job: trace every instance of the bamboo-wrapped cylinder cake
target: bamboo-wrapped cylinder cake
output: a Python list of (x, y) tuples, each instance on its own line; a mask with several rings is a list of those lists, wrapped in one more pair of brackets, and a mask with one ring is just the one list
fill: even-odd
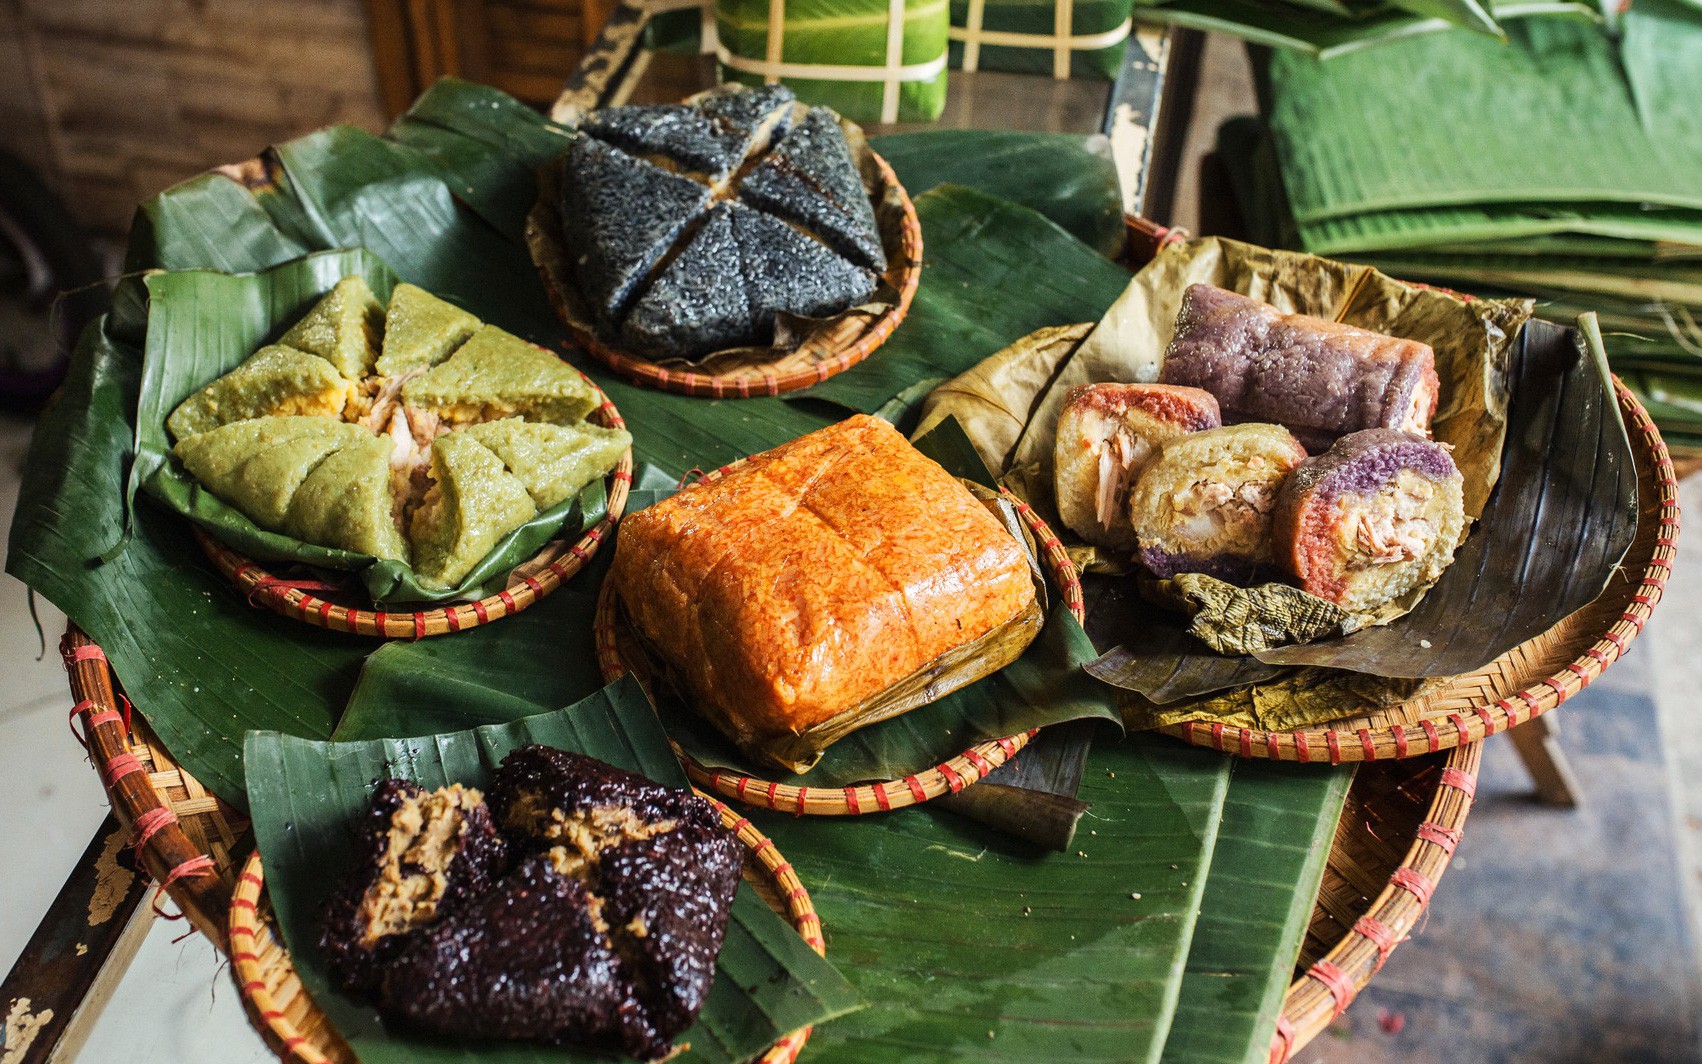
[(1023, 546), (966, 487), (881, 420), (860, 415), (755, 457), (722, 477), (701, 483), (625, 518), (610, 576), (632, 628), (690, 703), (754, 759), (798, 772), (808, 770), (828, 744), (850, 731), (895, 715), (1002, 667), (1017, 657), (1039, 630), (1040, 612), (1030, 561)]

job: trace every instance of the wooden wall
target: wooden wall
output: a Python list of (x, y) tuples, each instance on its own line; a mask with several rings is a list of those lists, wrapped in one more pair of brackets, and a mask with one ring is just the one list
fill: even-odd
[(0, 0), (0, 145), (23, 156), (43, 171), (82, 221), (93, 230), (121, 236), (140, 200), (214, 165), (246, 159), (272, 143), (339, 121), (377, 131), (385, 122), (365, 0)]

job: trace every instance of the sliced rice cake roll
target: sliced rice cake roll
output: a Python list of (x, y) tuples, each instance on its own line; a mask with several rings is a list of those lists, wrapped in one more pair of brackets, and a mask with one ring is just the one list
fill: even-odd
[(1289, 430), (1270, 424), (1240, 424), (1185, 435), (1164, 443), (1136, 480), (1128, 505), (1136, 535), (1139, 561), (1160, 578), (1186, 572), (1203, 573), (1234, 583), (1249, 583), (1265, 575), (1272, 562), (1271, 530), (1278, 494), (1285, 480), (1308, 456)]
[(1054, 457), (1054, 482), (1058, 510), (1063, 524), (1089, 543), (1107, 548), (1132, 550), (1136, 544), (1135, 532), (1129, 521), (1128, 497), (1131, 484), (1160, 445), (1176, 437), (1221, 426), (1217, 400), (1209, 393), (1195, 388), (1156, 384), (1103, 383), (1078, 386), (1069, 392), (1059, 418)]
[(355, 386), (330, 361), (320, 356), (281, 345), (267, 345), (230, 371), (186, 398), (167, 419), (168, 431), (179, 441), (227, 424), (272, 415), (308, 415), (331, 419), (340, 418)]
[(480, 328), (481, 322), (472, 314), (414, 285), (403, 283), (396, 286), (386, 313), (381, 354), (376, 361), (376, 372), (383, 376), (395, 377), (434, 366), (445, 360)]
[(407, 780), (389, 779), (379, 783), (360, 833), (355, 866), (322, 911), (320, 946), (333, 979), (343, 991), (363, 1000), (371, 1000), (380, 989), (385, 972), (409, 940), (427, 925), (466, 909), (501, 877), (507, 867), (507, 844), (495, 828), (480, 791), (455, 785), (430, 792)]
[(291, 499), (280, 528), (287, 534), (310, 543), (348, 550), (381, 559), (407, 561), (410, 554), (397, 519), (397, 502), (393, 491), (392, 440), (387, 436), (371, 436), (333, 452), (311, 471)]
[(705, 209), (712, 193), (709, 187), (623, 153), (591, 137), (577, 137), (562, 157), (560, 210), (565, 244), (579, 288), (607, 331), (616, 330), (637, 287), (675, 243), (689, 221)]
[(493, 451), (526, 488), (541, 513), (578, 494), (588, 485), (612, 471), (631, 445), (631, 435), (625, 431), (582, 422), (566, 425), (527, 422), (518, 418), (509, 418), (459, 429)]
[(780, 139), (771, 152), (745, 175), (738, 194), (744, 202), (792, 222), (817, 236), (851, 261), (874, 272), (885, 272), (887, 262), (872, 204), (836, 116), (825, 108), (812, 108), (804, 120)]
[(508, 534), (538, 514), (537, 508), (523, 483), (509, 471), (494, 452), (465, 433), (451, 432), (434, 440), (431, 450), (430, 473), (432, 483), (410, 521), (409, 532), (416, 575), (428, 587), (455, 587)]
[(624, 346), (656, 358), (690, 358), (755, 342), (758, 331), (742, 277), (741, 255), (734, 231), (732, 203), (716, 204), (705, 223), (633, 306), (620, 332)]
[(1440, 389), (1430, 346), (1307, 315), (1284, 314), (1265, 303), (1209, 285), (1195, 284), (1187, 288), (1160, 374), (1162, 382), (1203, 388), (1217, 396), (1226, 422), (1252, 421), (1277, 422), (1291, 429), (1306, 446), (1321, 451), (1342, 434), (1384, 426), (1427, 436)]
[(401, 396), (405, 406), (430, 410), (450, 425), (487, 421), (517, 415), (531, 419), (563, 423), (581, 420), (599, 404), (595, 390), (578, 371), (560, 358), (493, 325), (485, 325), (446, 360), (402, 385)]
[(1465, 526), (1461, 476), (1446, 447), (1416, 435), (1389, 429), (1372, 429), (1344, 436), (1327, 452), (1302, 463), (1280, 493), (1274, 524), (1276, 560), (1306, 591), (1356, 612), (1368, 611), (1436, 579), (1451, 562)]
[(863, 301), (875, 291), (875, 277), (778, 219), (736, 203), (728, 204), (739, 249), (745, 288), (756, 330), (764, 337), (770, 336), (778, 312), (813, 318), (829, 317)]
[(318, 355), (331, 363), (343, 376), (357, 381), (372, 372), (384, 330), (385, 309), (377, 300), (364, 278), (354, 274), (341, 280), (298, 322), (279, 340), (280, 344)]
[(370, 432), (356, 425), (315, 416), (259, 418), (222, 426), (180, 441), (173, 451), (202, 486), (250, 518), (258, 526), (273, 531), (285, 531), (284, 524), (292, 499), (311, 472), (333, 452), (374, 438)]

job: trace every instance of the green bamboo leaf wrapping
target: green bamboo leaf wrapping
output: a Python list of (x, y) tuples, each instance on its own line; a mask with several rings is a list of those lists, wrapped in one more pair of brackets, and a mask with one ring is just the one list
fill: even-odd
[(818, 1030), (807, 1053), (820, 1064), (874, 1061), (1159, 1061), (1171, 1023), (1227, 790), (1229, 759), (1149, 735), (1095, 745), (1079, 796), (1093, 805), (1075, 836), (1077, 852), (1045, 854), (965, 820), (919, 808), (860, 818), (758, 816), (759, 823), (795, 863), (822, 915), (831, 954), (871, 1006)]
[(1355, 766), (1305, 766), (1245, 759), (1234, 764), (1207, 885), (1190, 948), (1178, 1009), (1164, 1051), (1164, 1064), (1266, 1064), (1284, 998), (1309, 921)]
[[(1059, 35), (1057, 5), (1026, 0), (951, 0), (951, 66), (967, 69), (967, 58), (973, 51), (976, 61), (973, 69), (1006, 71), (1054, 76), (1057, 66), (1056, 46), (1046, 39)], [(1122, 66), (1132, 10), (1131, 0), (1085, 0), (1071, 4), (1068, 24), (1060, 28), (1066, 37), (1115, 38), (1111, 43), (1092, 46), (1077, 42), (1068, 47), (1064, 73), (1071, 78), (1115, 79)], [(976, 31), (1021, 34), (1036, 39), (1032, 44), (987, 44)]]
[[(493, 1042), (473, 1050), (452, 1043), (387, 1031), (371, 1008), (355, 1004), (332, 989), (317, 943), (319, 908), (355, 860), (353, 828), (368, 807), (372, 790), (385, 777), (402, 776), (430, 789), (457, 782), (483, 788), (506, 752), (532, 742), (578, 751), (675, 787), (689, 786), (636, 682), (618, 683), (558, 712), (471, 730), (400, 739), (326, 744), (261, 730), (247, 737), (248, 785), (257, 843), (264, 857), (268, 890), (295, 967), (305, 987), (366, 1064), (428, 1064), (476, 1059), (494, 1064), (534, 1064), (619, 1059), (567, 1048)], [(747, 1059), (798, 1027), (831, 1019), (861, 1006), (857, 996), (834, 967), (811, 951), (794, 930), (761, 902), (748, 884), (740, 887), (713, 987), (698, 1021), (682, 1038), (693, 1048), (675, 1060), (729, 1063)]]
[[(854, 121), (933, 121), (943, 110), (947, 86), (945, 66), (949, 21), (948, 0), (903, 0), (902, 42), (890, 57), (888, 46), (891, 5), (884, 0), (791, 0), (783, 6), (779, 54), (773, 61), (824, 68), (820, 76), (787, 70), (780, 78), (806, 103), (828, 106)], [(722, 79), (756, 86), (764, 82), (764, 74), (738, 69), (739, 62), (768, 63), (771, 7), (768, 0), (720, 0), (715, 6)], [(886, 87), (877, 76), (890, 65), (917, 67), (937, 63), (937, 72), (898, 81), (896, 113), (883, 117)], [(877, 79), (843, 77), (833, 68), (860, 68)]]

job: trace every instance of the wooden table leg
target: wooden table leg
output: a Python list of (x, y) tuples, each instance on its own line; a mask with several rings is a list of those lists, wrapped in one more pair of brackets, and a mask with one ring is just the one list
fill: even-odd
[(1546, 804), (1570, 808), (1578, 806), (1581, 792), (1576, 776), (1557, 741), (1555, 723), (1551, 713), (1534, 718), (1510, 730), (1509, 735), (1534, 782), (1539, 800)]
[(0, 1056), (6, 1064), (66, 1064), (75, 1059), (103, 1006), (138, 950), (154, 917), (151, 907), (144, 903), (149, 887), (147, 880), (137, 875), (127, 831), (109, 814), (0, 988)]

